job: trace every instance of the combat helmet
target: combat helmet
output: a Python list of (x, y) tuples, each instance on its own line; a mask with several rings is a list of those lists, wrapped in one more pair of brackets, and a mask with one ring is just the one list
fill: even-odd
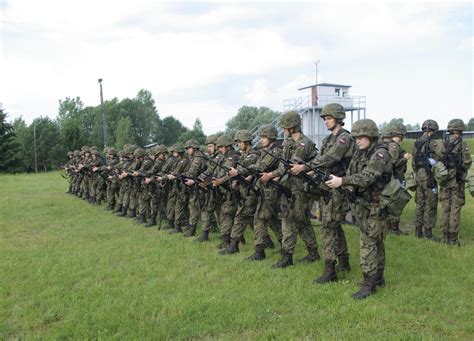
[(183, 145), (179, 143), (176, 143), (173, 147), (173, 151), (180, 153), (184, 153), (185, 151), (185, 149)]
[(278, 132), (274, 125), (270, 124), (266, 125), (264, 125), (260, 128), (259, 132), (259, 136), (262, 137), (266, 137), (269, 139), (276, 139), (278, 135)]
[(136, 148), (133, 153), (134, 157), (137, 158), (145, 157), (146, 153), (144, 149), (142, 148)]
[(248, 130), (245, 129), (237, 131), (234, 137), (234, 141), (237, 142), (245, 142), (252, 141), (253, 139), (252, 133)]
[(219, 137), (216, 142), (217, 147), (227, 146), (231, 146), (233, 143), (233, 141), (231, 137), (227, 135), (223, 135)]
[(205, 143), (206, 145), (211, 144), (216, 144), (217, 140), (217, 135), (213, 134), (215, 135), (211, 135), (207, 136)]
[(199, 149), (200, 147), (200, 146), (199, 142), (195, 139), (191, 139), (186, 142), (185, 147), (186, 149), (189, 148)]
[(90, 150), (89, 146), (85, 145), (81, 147), (81, 151), (85, 152), (83, 153), (87, 152), (90, 152)]
[(91, 149), (91, 154), (96, 156), (100, 156), (100, 153), (98, 149)]
[(397, 135), (405, 136), (405, 135), (407, 131), (406, 126), (401, 123), (396, 123), (392, 128), (392, 136)]
[(284, 113), (281, 117), (280, 122), (280, 126), (287, 129), (295, 127), (297, 129), (299, 129), (301, 124), (301, 118), (299, 114), (295, 111), (291, 111)]
[(76, 157), (80, 155), (80, 151), (78, 150), (74, 150), (74, 156)]
[(330, 103), (326, 105), (325, 105), (320, 115), (320, 117), (324, 118), (325, 116), (329, 116), (333, 117), (338, 120), (343, 120), (346, 118), (346, 114), (344, 108), (341, 104), (335, 103)]
[(378, 137), (379, 133), (378, 127), (374, 121), (370, 119), (362, 119), (355, 122), (352, 127), (351, 134), (352, 136), (356, 137), (360, 137), (364, 136), (369, 137)]
[(68, 151), (67, 153), (68, 157), (74, 156), (74, 152), (72, 151)]
[(113, 147), (109, 147), (107, 151), (107, 153), (113, 155), (117, 155), (117, 152), (115, 148)]
[(393, 136), (392, 131), (393, 130), (389, 128), (391, 127), (386, 127), (381, 130), (381, 137), (384, 138), (391, 138)]
[(431, 119), (427, 119), (429, 120), (425, 120), (422, 125), (422, 131), (432, 131), (434, 132), (438, 130), (439, 128), (438, 123), (435, 121)]
[(449, 132), (454, 131), (458, 131), (463, 132), (465, 128), (465, 126), (464, 122), (460, 119), (453, 119), (448, 122), (447, 129)]

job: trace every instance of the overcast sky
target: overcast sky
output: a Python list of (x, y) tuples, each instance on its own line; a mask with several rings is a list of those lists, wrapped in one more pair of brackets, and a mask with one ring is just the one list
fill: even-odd
[(379, 123), (394, 117), (403, 117), (407, 123), (420, 123), (427, 118), (435, 118), (443, 128), (451, 118), (471, 119), (473, 112), (473, 8), (471, 2), (405, 3), (257, 3), (232, 4), (216, 3), (157, 3), (153, 1), (25, 0), (1, 0), (0, 102), (9, 114), (10, 119), (21, 116), (28, 122), (41, 115), (56, 117), (59, 99), (79, 96), (86, 105), (99, 105), (98, 78), (103, 78), (104, 99), (134, 97), (141, 88), (151, 90), (161, 117), (173, 115), (190, 128), (196, 117), (200, 117), (206, 134), (224, 129), (226, 121), (243, 105), (265, 106), (282, 111), (284, 99), (308, 95), (296, 89), (315, 83), (315, 60), (319, 60), (319, 81), (352, 85), (351, 94), (367, 96), (367, 114)]

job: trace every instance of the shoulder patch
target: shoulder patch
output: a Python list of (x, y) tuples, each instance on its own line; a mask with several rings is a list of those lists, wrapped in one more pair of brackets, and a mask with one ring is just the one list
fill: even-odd
[(382, 159), (384, 159), (384, 154), (379, 152), (376, 153), (377, 158)]
[(341, 144), (345, 144), (348, 142), (344, 139), (342, 138), (337, 141)]
[(305, 145), (305, 143), (301, 142), (300, 141), (299, 146), (304, 147)]
[(398, 149), (398, 146), (394, 144), (393, 144), (390, 146), (394, 149)]

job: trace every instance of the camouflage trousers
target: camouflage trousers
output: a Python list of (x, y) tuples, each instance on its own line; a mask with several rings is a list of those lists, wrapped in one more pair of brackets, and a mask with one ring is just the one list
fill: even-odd
[(141, 186), (139, 182), (135, 179), (133, 179), (132, 182), (130, 190), (129, 203), (129, 208), (133, 210), (138, 208), (138, 194), (140, 186)]
[(255, 194), (251, 193), (247, 196), (243, 196), (241, 192), (241, 201), (238, 206), (234, 219), (234, 222), (231, 231), (231, 239), (239, 240), (242, 236), (247, 226), (250, 225), (253, 229), (253, 224), (254, 216), (257, 204), (257, 199)]
[(101, 176), (99, 176), (97, 186), (96, 198), (97, 202), (99, 202), (103, 200), (106, 200), (106, 185), (107, 187), (106, 180)]
[(452, 184), (449, 186), (440, 186), (441, 217), (441, 228), (446, 236), (447, 233), (453, 234), (453, 236), (457, 238), (460, 229), (461, 211), (462, 206), (464, 206), (465, 202), (465, 191), (463, 183), (460, 188), (457, 184)]
[(87, 199), (88, 199), (89, 195), (89, 176), (85, 175), (84, 175), (81, 182), (81, 186), (80, 191), (82, 195), (82, 198)]
[(237, 209), (237, 204), (233, 198), (233, 194), (227, 193), (221, 196), (221, 205), (219, 210), (220, 226), (220, 231), (221, 237), (226, 238), (230, 237), (234, 223), (234, 220)]
[(316, 236), (309, 218), (309, 195), (300, 191), (294, 191), (291, 200), (282, 199), (281, 203), (282, 219), (282, 251), (288, 253), (293, 254), (295, 251), (297, 239), (297, 235), (299, 234), (308, 250), (315, 249), (317, 248)]
[(169, 192), (168, 193), (166, 211), (166, 219), (170, 224), (174, 224), (175, 218), (175, 211), (176, 203), (177, 189), (173, 186)]
[(201, 211), (201, 231), (209, 231), (213, 225), (217, 225), (216, 217), (215, 213), (219, 210), (218, 201), (218, 196), (211, 192), (207, 192), (204, 196), (204, 202)]
[(357, 212), (358, 216), (357, 218), (360, 223), (360, 265), (362, 273), (374, 276), (377, 272), (377, 270), (383, 270), (385, 266), (385, 247), (384, 242), (386, 235), (386, 217), (379, 215), (380, 208), (376, 205), (369, 206), (369, 210), (363, 207), (358, 207)]
[(321, 228), (322, 254), (324, 261), (336, 261), (338, 256), (345, 256), (349, 254), (344, 231), (342, 227), (342, 223), (344, 214), (344, 197), (337, 190), (332, 190), (330, 196), (321, 198), (320, 202), (321, 220)]
[(129, 207), (130, 198), (131, 184), (129, 179), (123, 179), (121, 183), (119, 198), (119, 203), (121, 203), (124, 210), (127, 210)]
[(436, 186), (434, 189), (427, 187), (427, 180), (417, 180), (416, 185), (415, 204), (416, 202), (415, 217), (415, 228), (422, 228), (426, 231), (431, 231), (435, 227), (436, 223), (437, 206), (438, 198), (438, 191)]
[(281, 222), (278, 215), (278, 205), (279, 203), (277, 191), (273, 188), (269, 186), (262, 185), (263, 195), (258, 197), (257, 207), (254, 220), (255, 241), (255, 245), (264, 245), (269, 238), (268, 227), (272, 229), (278, 241), (281, 243), (282, 239)]
[(106, 191), (107, 201), (110, 206), (113, 207), (115, 206), (117, 200), (116, 198), (119, 192), (120, 188), (118, 182), (115, 180), (111, 180), (113, 181), (107, 181), (107, 186)]
[(151, 215), (151, 194), (150, 190), (149, 185), (142, 184), (139, 189), (137, 195), (138, 200), (137, 215), (140, 215), (145, 219)]
[(189, 223), (189, 200), (190, 194), (188, 189), (183, 186), (177, 191), (175, 206), (175, 217), (174, 222), (176, 227), (187, 227)]
[(195, 192), (197, 191), (193, 190), (189, 197), (189, 225), (197, 226), (201, 213), (201, 207), (203, 203), (204, 199), (204, 193), (201, 191)]

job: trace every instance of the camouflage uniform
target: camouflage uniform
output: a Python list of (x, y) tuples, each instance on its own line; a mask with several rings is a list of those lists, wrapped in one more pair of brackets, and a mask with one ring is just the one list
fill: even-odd
[(118, 180), (111, 172), (118, 168), (120, 162), (117, 157), (116, 152), (114, 148), (109, 148), (108, 155), (105, 166), (103, 166), (103, 172), (107, 174), (106, 187), (106, 196), (109, 210), (113, 210), (116, 205), (116, 198), (118, 194), (120, 188)]
[[(318, 283), (324, 283), (330, 281), (336, 280), (335, 265), (337, 260), (339, 260), (338, 270), (348, 271), (350, 270), (348, 249), (345, 235), (342, 225), (344, 214), (344, 204), (345, 198), (341, 192), (335, 189), (329, 189), (323, 184), (321, 186), (326, 190), (320, 199), (321, 225), (321, 238), (323, 246), (323, 259), (325, 263), (325, 270)], [(332, 133), (323, 140), (320, 152), (311, 162), (310, 166), (315, 169), (319, 169), (342, 178), (345, 174), (354, 151), (354, 141), (348, 131), (343, 129), (341, 124), (339, 131), (334, 134)], [(332, 103), (325, 106), (322, 111), (320, 116), (323, 118), (329, 116), (337, 120), (341, 123), (345, 116), (344, 108), (340, 104)]]
[(150, 216), (150, 212), (151, 206), (150, 204), (151, 200), (151, 193), (148, 185), (144, 183), (144, 179), (152, 175), (151, 171), (153, 167), (154, 162), (143, 149), (144, 158), (138, 171), (138, 188), (137, 197), (138, 201), (137, 212), (137, 223), (145, 223)]
[[(188, 237), (194, 236), (196, 232), (196, 227), (198, 223), (201, 212), (201, 207), (204, 200), (204, 193), (199, 188), (196, 183), (191, 187), (187, 189), (190, 193), (189, 202), (189, 225), (188, 230), (185, 235)], [(193, 148), (194, 152), (193, 156), (190, 159), (190, 165), (188, 170), (183, 175), (193, 179), (198, 177), (207, 167), (207, 157), (199, 150), (200, 146), (197, 140), (192, 139), (186, 142), (186, 149)]]
[[(125, 215), (128, 208), (124, 205), (125, 199), (129, 192), (129, 187), (130, 185), (128, 177), (126, 177), (121, 179), (117, 177), (117, 182), (119, 187), (117, 205), (117, 209), (113, 212), (119, 213), (119, 215)], [(121, 152), (123, 160), (117, 165), (117, 169), (122, 175), (122, 172), (127, 172), (127, 170), (130, 166), (131, 162), (130, 156), (127, 149), (126, 151), (125, 149)], [(125, 211), (125, 214), (122, 213)], [(128, 204), (128, 198), (127, 200)]]
[(179, 176), (187, 171), (190, 165), (188, 156), (185, 152), (184, 146), (176, 143), (175, 149), (180, 155), (174, 168), (172, 172), (177, 178), (173, 182), (173, 188), (172, 190), (176, 199), (175, 204), (174, 213), (175, 211), (174, 224), (175, 228), (170, 233), (182, 233), (182, 227), (187, 226), (189, 222), (189, 202), (190, 190), (187, 186), (183, 184)]
[(441, 147), (439, 143), (426, 134), (429, 131), (434, 131), (438, 130), (438, 126), (436, 122), (432, 120), (428, 120), (423, 123), (422, 128), (425, 133), (414, 142), (412, 165), (415, 173), (416, 187), (415, 201), (416, 203), (416, 213), (415, 230), (416, 236), (420, 238), (424, 236), (428, 238), (432, 238), (432, 231), (436, 225), (436, 221), (438, 194), (438, 187), (432, 171), (428, 159), (431, 158), (437, 161), (441, 160)]
[(164, 179), (159, 185), (161, 189), (162, 197), (161, 195), (160, 216), (160, 220), (165, 220), (165, 226), (163, 226), (163, 229), (169, 229), (174, 227), (175, 212), (174, 212), (176, 200), (175, 192), (173, 190), (173, 184), (166, 178), (166, 174), (172, 171), (178, 161), (178, 159), (172, 155), (173, 147), (168, 150), (171, 154), (164, 164), (160, 173)]
[[(293, 176), (289, 176), (284, 164), (280, 163), (278, 169), (272, 172), (275, 177), (282, 177), (281, 182), (283, 185), (291, 189), (292, 195), (291, 201), (281, 200), (282, 224), (282, 258), (274, 267), (285, 267), (293, 264), (292, 256), (295, 251), (297, 238), (298, 233), (302, 237), (309, 254), (303, 259), (313, 261), (320, 259), (317, 249), (317, 245), (315, 233), (310, 221), (309, 215), (311, 207), (309, 207), (310, 197), (307, 183), (299, 177)], [(293, 163), (298, 163), (300, 160), (308, 162), (316, 156), (317, 150), (314, 143), (301, 132), (296, 141), (292, 138), (287, 139), (283, 145), (283, 158), (289, 160)], [(283, 128), (297, 128), (298, 132), (301, 123), (299, 115), (295, 112), (288, 112), (282, 116), (280, 124)]]
[(160, 173), (166, 161), (167, 150), (165, 146), (160, 145), (155, 147), (154, 151), (155, 155), (155, 158), (153, 166), (149, 173), (151, 178), (151, 182), (148, 186), (148, 189), (151, 195), (150, 208), (150, 222), (144, 226), (149, 227), (156, 225), (156, 220), (161, 208), (161, 203), (162, 205), (161, 199), (164, 194), (162, 191), (161, 186), (158, 186), (156, 180), (155, 175)]
[[(460, 227), (461, 209), (465, 202), (465, 183), (468, 171), (472, 163), (470, 151), (466, 142), (462, 140), (461, 136), (456, 139), (452, 134), (446, 138), (443, 148), (443, 161), (448, 171), (448, 180), (444, 183), (440, 184), (441, 220), (441, 227), (443, 231), (444, 241), (449, 244), (457, 244)], [(458, 131), (461, 135), (464, 128), (464, 121), (457, 119), (453, 119), (448, 124), (448, 132)]]
[(392, 177), (392, 165), (389, 153), (385, 145), (376, 143), (378, 136), (378, 130), (374, 121), (367, 119), (356, 121), (352, 127), (352, 136), (357, 137), (367, 137), (372, 139), (371, 145), (366, 149), (357, 149), (352, 158), (346, 176), (342, 177), (342, 186), (352, 186), (358, 199), (354, 206), (357, 218), (357, 223), (360, 227), (360, 264), (364, 279), (361, 289), (353, 295), (354, 299), (365, 298), (374, 292), (377, 285), (382, 284), (384, 280), (385, 254), (384, 242), (386, 225), (386, 215), (380, 206), (380, 194)]

